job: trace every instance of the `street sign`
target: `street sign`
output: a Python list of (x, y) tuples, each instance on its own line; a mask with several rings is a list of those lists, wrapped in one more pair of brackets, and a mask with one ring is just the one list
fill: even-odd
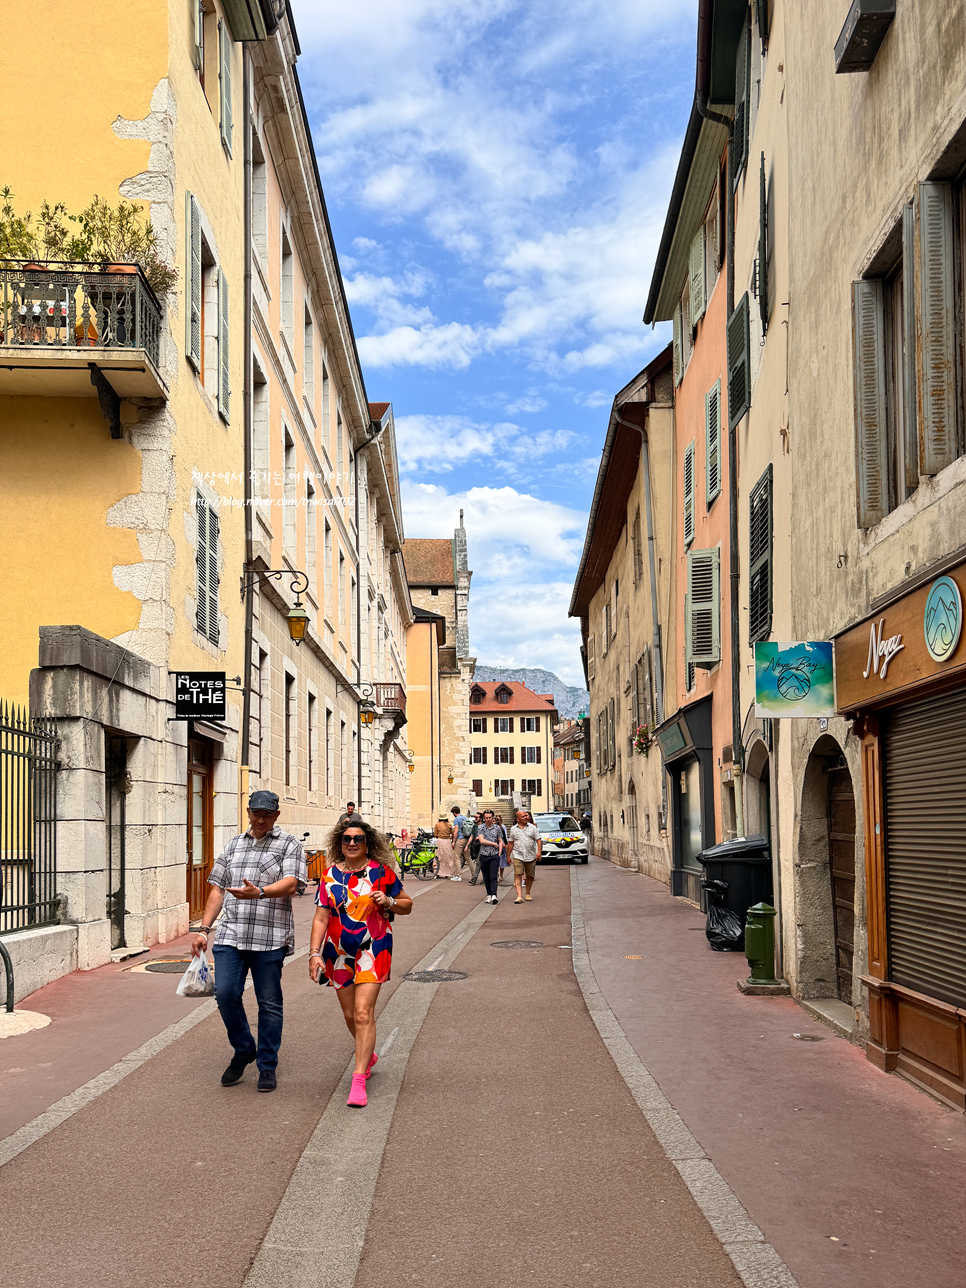
[(830, 641), (788, 643), (760, 642), (754, 645), (756, 687), (756, 717), (789, 718), (827, 717), (835, 714), (833, 658), (833, 647)]
[(201, 719), (226, 720), (226, 672), (205, 671), (201, 672), (175, 672), (175, 720)]

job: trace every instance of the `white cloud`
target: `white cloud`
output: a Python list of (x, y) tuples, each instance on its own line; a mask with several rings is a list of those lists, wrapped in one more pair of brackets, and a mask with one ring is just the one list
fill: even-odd
[(532, 414), (540, 411), (547, 406), (547, 400), (529, 391), (524, 395), (519, 397), (503, 408), (509, 414), (527, 413)]
[(468, 367), (479, 346), (476, 333), (472, 327), (453, 322), (440, 325), (428, 321), (417, 327), (405, 324), (381, 334), (360, 337), (357, 342), (360, 356), (364, 366), (386, 368), (398, 365), (462, 368)]
[(428, 466), (439, 472), (448, 473), (455, 469), (478, 468), (486, 460), (486, 468), (507, 472), (515, 472), (525, 465), (566, 449), (573, 440), (573, 434), (564, 430), (528, 431), (511, 422), (481, 424), (460, 416), (409, 415), (396, 418), (397, 450), (404, 475)]

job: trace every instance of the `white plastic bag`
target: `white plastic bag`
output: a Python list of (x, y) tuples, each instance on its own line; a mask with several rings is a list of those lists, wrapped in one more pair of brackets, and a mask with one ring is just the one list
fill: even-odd
[(214, 978), (212, 966), (203, 953), (192, 959), (176, 990), (177, 995), (188, 997), (196, 997), (214, 994)]

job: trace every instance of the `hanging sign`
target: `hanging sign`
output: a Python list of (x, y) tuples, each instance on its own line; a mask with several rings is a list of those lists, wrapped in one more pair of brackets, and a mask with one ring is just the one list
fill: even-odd
[(827, 717), (835, 714), (833, 655), (833, 646), (830, 641), (788, 643), (756, 643), (754, 647), (755, 658), (756, 716), (768, 718), (800, 718)]
[(226, 706), (226, 672), (205, 671), (201, 672), (175, 672), (175, 720), (196, 719), (225, 720), (227, 715)]

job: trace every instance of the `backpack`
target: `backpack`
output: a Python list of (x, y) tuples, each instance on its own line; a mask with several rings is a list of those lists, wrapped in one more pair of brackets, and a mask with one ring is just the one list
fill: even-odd
[(468, 840), (473, 837), (475, 824), (472, 818), (464, 818), (461, 829), (461, 834), (463, 838)]

